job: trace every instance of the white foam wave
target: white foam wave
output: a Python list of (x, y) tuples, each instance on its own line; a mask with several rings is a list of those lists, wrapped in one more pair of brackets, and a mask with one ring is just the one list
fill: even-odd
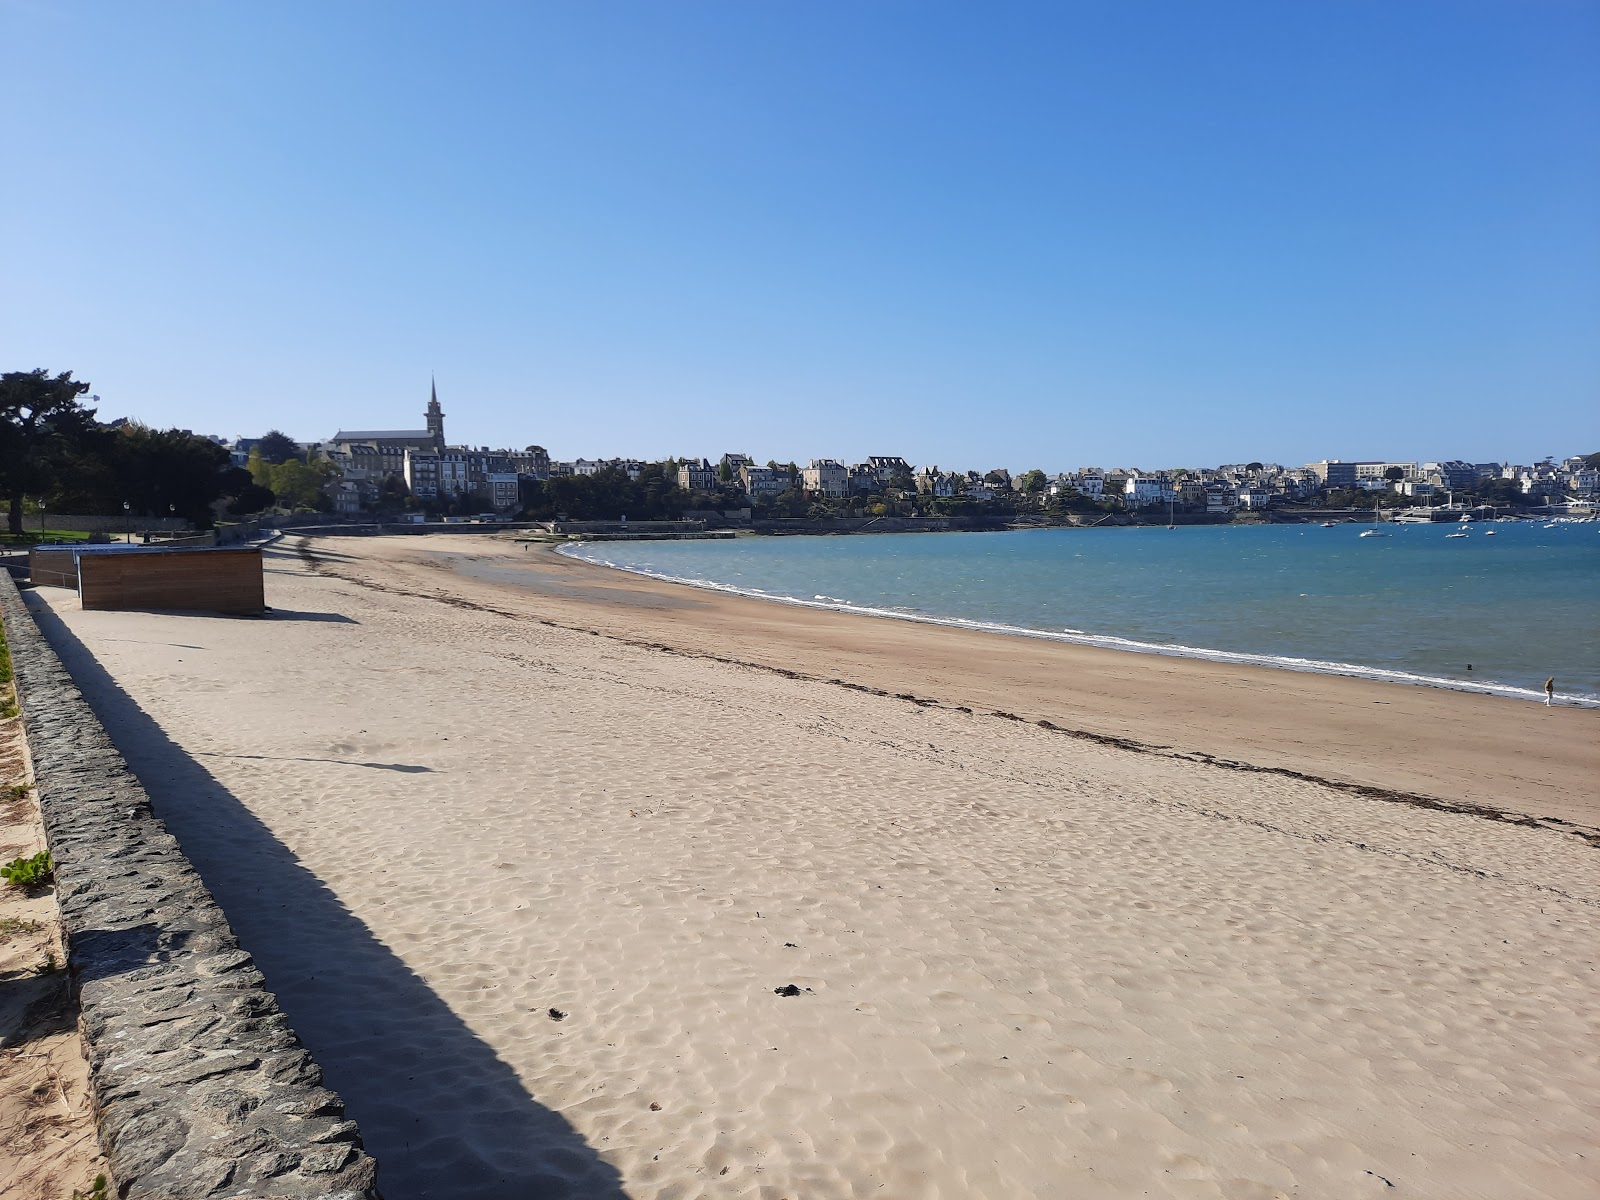
[[(868, 606), (820, 595), (809, 600), (693, 577), (685, 577), (577, 553), (587, 547), (582, 542), (557, 547), (557, 552), (599, 565), (661, 581), (778, 603), (1013, 636), (1020, 636), (1130, 652), (1343, 676), (1485, 694), (1543, 702), (1544, 692), (1493, 681), (1473, 682), (1342, 662), (1230, 651), (1175, 644), (1146, 642), (1107, 634), (1094, 634), (1071, 629), (1052, 631), (965, 618), (936, 616), (904, 609)], [(1562, 701), (1573, 707), (1600, 707), (1600, 697), (1568, 695)]]

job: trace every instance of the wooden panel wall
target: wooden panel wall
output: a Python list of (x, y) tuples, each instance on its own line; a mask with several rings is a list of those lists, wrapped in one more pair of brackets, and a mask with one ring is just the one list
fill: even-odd
[(29, 577), (34, 584), (70, 588), (76, 590), (78, 583), (74, 552), (70, 549), (61, 550), (29, 548)]
[(84, 553), (78, 556), (83, 609), (172, 609), (214, 611), (228, 613), (260, 613), (265, 609), (262, 558), (258, 547), (222, 550), (169, 551), (146, 553)]

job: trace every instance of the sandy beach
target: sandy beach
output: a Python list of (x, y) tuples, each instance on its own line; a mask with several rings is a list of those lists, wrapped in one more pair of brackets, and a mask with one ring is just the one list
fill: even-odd
[(1600, 809), (1600, 713), (1453, 692), (1128, 654), (769, 604), (643, 580), (483, 536), (285, 541), (267, 552), (269, 619), (81, 611), (72, 592), (35, 588), (28, 600), (362, 1128), (389, 1199), (490, 1196), (847, 1198), (851, 1197), (1573, 1198), (1599, 1191)]

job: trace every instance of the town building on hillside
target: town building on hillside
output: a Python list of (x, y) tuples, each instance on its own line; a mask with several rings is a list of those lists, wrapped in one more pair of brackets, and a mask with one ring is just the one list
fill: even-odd
[(850, 493), (850, 471), (835, 459), (811, 459), (809, 465), (801, 469), (802, 485), (806, 491), (830, 498), (842, 498)]
[(361, 487), (355, 482), (342, 480), (331, 485), (331, 494), (332, 508), (335, 513), (346, 516), (359, 514), (362, 507)]
[(428, 502), (436, 500), (440, 494), (440, 457), (439, 452), (407, 449), (403, 460), (403, 478), (410, 491), (419, 501)]
[(535, 479), (544, 480), (550, 477), (551, 461), (548, 452), (541, 446), (528, 446), (524, 452), (508, 454), (512, 469), (520, 475)]
[(912, 469), (901, 456), (868, 456), (868, 465), (880, 484), (887, 485), (898, 475), (911, 475)]
[(849, 487), (852, 494), (862, 495), (875, 494), (883, 491), (884, 483), (869, 463), (853, 464), (849, 469)]
[(514, 472), (492, 472), (487, 475), (485, 481), (485, 491), (492, 510), (501, 513), (510, 512), (520, 507), (520, 493), (519, 476)]
[(986, 480), (983, 475), (975, 470), (969, 470), (961, 477), (962, 483), (961, 493), (974, 500), (984, 502), (992, 501), (996, 495), (996, 488)]
[(1235, 494), (1237, 507), (1252, 510), (1264, 509), (1271, 503), (1272, 493), (1264, 484), (1253, 482), (1239, 485)]
[(469, 496), (481, 496), (486, 506), (507, 512), (520, 502), (515, 482), (520, 473), (546, 478), (550, 469), (548, 454), (540, 447), (529, 447), (527, 453), (446, 445), (444, 419), (435, 384), (431, 388), (424, 429), (396, 430), (341, 430), (320, 449), (320, 455), (340, 469), (340, 478), (331, 494), (341, 512), (349, 508), (352, 491), (343, 484), (353, 484), (363, 503), (377, 502), (383, 479), (402, 479), (414, 497), (428, 505)]
[(789, 489), (790, 485), (790, 478), (787, 471), (779, 471), (771, 468), (755, 466), (747, 463), (739, 467), (738, 476), (745, 493), (754, 500), (771, 500)]
[(1358, 463), (1338, 460), (1324, 460), (1307, 466), (1316, 475), (1323, 487), (1330, 490), (1355, 488), (1356, 484)]
[(708, 460), (702, 458), (698, 460), (686, 460), (680, 463), (677, 474), (678, 487), (686, 491), (697, 491), (708, 492), (715, 491), (720, 483), (718, 470), (710, 464)]
[(1205, 507), (1208, 493), (1206, 483), (1195, 475), (1185, 475), (1178, 482), (1176, 488), (1178, 502), (1187, 507), (1200, 508)]
[(1313, 498), (1322, 488), (1321, 482), (1316, 473), (1308, 468), (1297, 468), (1284, 471), (1279, 482), (1286, 495), (1292, 498), (1302, 500)]
[(1136, 508), (1167, 503), (1176, 499), (1169, 480), (1164, 477), (1140, 475), (1127, 476), (1123, 488), (1124, 503), (1129, 507)]
[(370, 448), (386, 460), (383, 467), (386, 472), (397, 474), (403, 472), (403, 456), (406, 449), (440, 452), (445, 448), (444, 421), (445, 415), (440, 407), (435, 383), (425, 414), (426, 428), (419, 430), (339, 430), (329, 442), (330, 447), (352, 454), (355, 447)]
[(1081, 468), (1071, 479), (1072, 486), (1081, 494), (1092, 499), (1099, 500), (1104, 496), (1106, 482), (1104, 474), (1097, 468)]
[(1468, 490), (1476, 485), (1478, 476), (1475, 465), (1461, 460), (1449, 460), (1438, 462), (1426, 462), (1422, 464), (1421, 470), (1423, 478), (1439, 487), (1455, 490)]
[(1424, 477), (1416, 462), (1394, 462), (1376, 461), (1355, 463), (1357, 482), (1366, 479), (1388, 479), (1390, 469), (1398, 469), (1402, 480), (1416, 480)]

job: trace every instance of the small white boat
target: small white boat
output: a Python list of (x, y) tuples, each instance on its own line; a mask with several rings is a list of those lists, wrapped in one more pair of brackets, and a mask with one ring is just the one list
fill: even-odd
[(1375, 529), (1368, 529), (1361, 532), (1358, 536), (1362, 538), (1383, 537), (1391, 536), (1388, 532)]
[(1484, 536), (1495, 536), (1498, 531), (1492, 530), (1486, 530)]
[(1468, 533), (1464, 531), (1459, 531), (1447, 535), (1447, 539), (1462, 538), (1470, 537)]
[(1336, 523), (1329, 521), (1327, 522), (1323, 522), (1320, 527), (1325, 528), (1334, 528)]

